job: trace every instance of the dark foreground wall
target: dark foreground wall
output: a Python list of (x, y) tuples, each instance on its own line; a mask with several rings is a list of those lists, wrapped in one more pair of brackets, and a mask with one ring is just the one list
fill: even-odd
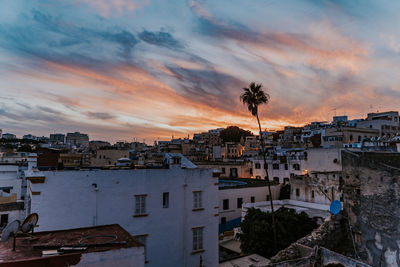
[(400, 153), (368, 152), (357, 152), (343, 151), (342, 156), (344, 187), (344, 208), (349, 218), (357, 253), (361, 260), (375, 266), (400, 266), (399, 254), (400, 252)]

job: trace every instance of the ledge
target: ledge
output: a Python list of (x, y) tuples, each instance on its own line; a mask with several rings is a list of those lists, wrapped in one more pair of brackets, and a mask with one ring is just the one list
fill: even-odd
[(206, 251), (203, 249), (199, 249), (201, 250), (194, 250), (190, 253), (193, 255), (194, 254), (202, 253)]
[(145, 217), (149, 215), (147, 214), (136, 214), (138, 215), (133, 215), (133, 217), (136, 217), (134, 218), (139, 217)]
[(192, 211), (201, 211), (205, 209), (203, 208), (196, 208), (192, 209)]

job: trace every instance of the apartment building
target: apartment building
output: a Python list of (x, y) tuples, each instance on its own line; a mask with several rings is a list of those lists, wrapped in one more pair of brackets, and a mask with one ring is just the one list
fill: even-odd
[(55, 230), (117, 223), (145, 245), (147, 266), (198, 266), (200, 261), (200, 255), (205, 266), (218, 266), (218, 180), (210, 169), (199, 169), (195, 165), (179, 154), (166, 154), (164, 158), (166, 167), (155, 169), (71, 171), (42, 172), (44, 180), (29, 183), (29, 189), (31, 201), (31, 211), (39, 214), (40, 218), (39, 231)]

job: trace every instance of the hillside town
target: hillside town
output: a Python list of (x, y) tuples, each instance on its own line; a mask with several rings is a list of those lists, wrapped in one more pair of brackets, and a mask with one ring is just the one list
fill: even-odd
[[(14, 239), (15, 251), (11, 240), (2, 244), (1, 263), (19, 263), (25, 266), (44, 266), (50, 264), (85, 266), (251, 266), (398, 266), (400, 249), (397, 241), (400, 218), (398, 180), (400, 176), (400, 124), (398, 111), (370, 113), (363, 118), (349, 120), (347, 116), (334, 116), (331, 122), (312, 122), (302, 127), (287, 126), (278, 131), (262, 131), (261, 136), (235, 126), (214, 129), (185, 138), (157, 141), (151, 145), (141, 142), (117, 142), (113, 145), (106, 140), (91, 140), (88, 134), (78, 132), (66, 133), (54, 133), (40, 137), (27, 133), (21, 137), (0, 129), (0, 227), (2, 231), (15, 220), (22, 222), (32, 214), (37, 214), (38, 221), (30, 238), (18, 233)], [(250, 219), (255, 210), (278, 215), (285, 208), (310, 219), (316, 226), (309, 232), (267, 256), (250, 242), (256, 237), (245, 237), (245, 227), (259, 224)], [(340, 209), (334, 213), (331, 208), (334, 201), (340, 202)], [(265, 144), (264, 154), (261, 143)]]

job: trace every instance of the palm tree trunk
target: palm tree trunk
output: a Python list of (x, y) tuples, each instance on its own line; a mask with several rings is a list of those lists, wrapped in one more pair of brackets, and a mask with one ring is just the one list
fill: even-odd
[(264, 163), (264, 169), (266, 173), (266, 177), (268, 188), (270, 201), (272, 218), (272, 223), (274, 242), (274, 247), (276, 250), (277, 246), (277, 242), (276, 227), (274, 211), (273, 202), (269, 177), (267, 166), (265, 146), (264, 141), (262, 135), (262, 131), (260, 122), (259, 117), (257, 112), (256, 116), (259, 128), (260, 139), (261, 143), (263, 159)]

